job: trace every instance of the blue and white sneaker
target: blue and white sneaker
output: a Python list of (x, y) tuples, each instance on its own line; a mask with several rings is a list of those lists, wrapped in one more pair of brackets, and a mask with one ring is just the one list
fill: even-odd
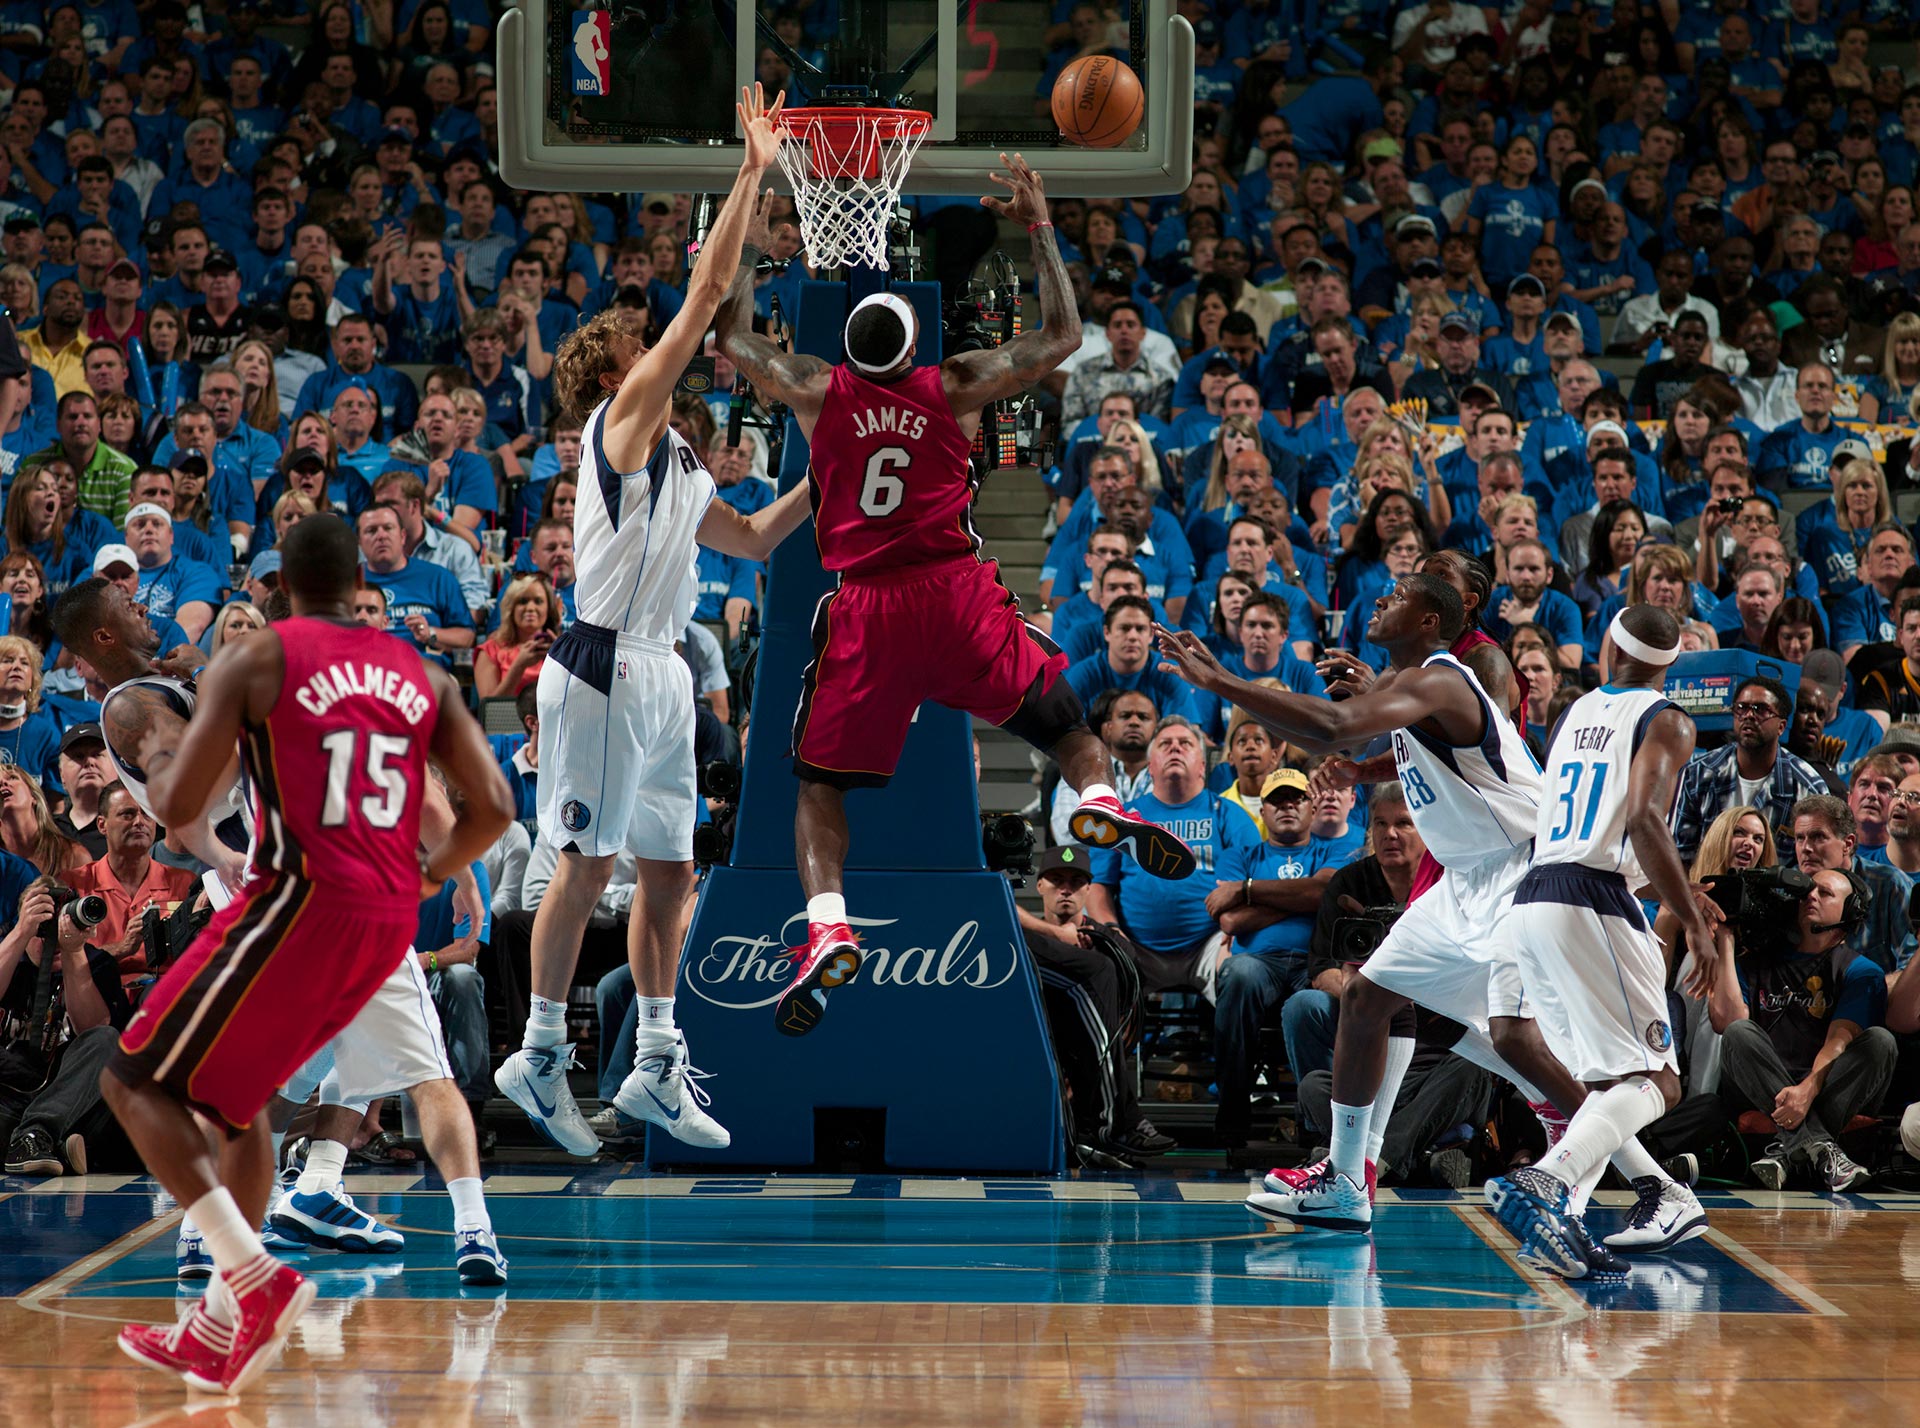
[(537, 1129), (559, 1148), (574, 1156), (589, 1157), (597, 1155), (601, 1143), (579, 1109), (567, 1081), (567, 1070), (574, 1064), (572, 1045), (548, 1048), (523, 1047), (508, 1057), (494, 1075), (498, 1090), (528, 1115)]
[(494, 1232), (490, 1229), (475, 1229), (456, 1232), (456, 1267), (461, 1284), (472, 1286), (498, 1286), (506, 1283), (508, 1262), (499, 1248)]
[(1591, 1266), (1586, 1249), (1592, 1242), (1567, 1213), (1569, 1187), (1563, 1182), (1529, 1165), (1486, 1182), (1484, 1192), (1498, 1222), (1521, 1242), (1517, 1256), (1522, 1263), (1566, 1279), (1582, 1279), (1588, 1276)]
[(275, 1228), (302, 1245), (359, 1253), (398, 1253), (405, 1247), (403, 1234), (383, 1224), (353, 1203), (340, 1185), (331, 1190), (315, 1193), (291, 1192), (275, 1208), (270, 1218)]
[(176, 1266), (178, 1279), (185, 1281), (197, 1281), (210, 1279), (214, 1271), (214, 1261), (198, 1229), (182, 1219), (176, 1243)]
[(262, 1246), (271, 1254), (304, 1254), (308, 1247), (305, 1243), (291, 1238), (274, 1225), (272, 1216), (286, 1196), (277, 1195), (269, 1208), (269, 1212), (258, 1231)]
[(1367, 1234), (1371, 1229), (1372, 1206), (1367, 1186), (1359, 1184), (1327, 1163), (1315, 1167), (1299, 1184), (1284, 1193), (1256, 1192), (1246, 1197), (1246, 1207), (1262, 1218), (1324, 1229)]
[(682, 1036), (671, 1049), (651, 1053), (640, 1059), (616, 1093), (612, 1103), (620, 1116), (657, 1125), (685, 1144), (710, 1148), (723, 1148), (730, 1145), (730, 1133), (705, 1111), (712, 1097), (697, 1083), (710, 1075), (690, 1067), (685, 1041)]

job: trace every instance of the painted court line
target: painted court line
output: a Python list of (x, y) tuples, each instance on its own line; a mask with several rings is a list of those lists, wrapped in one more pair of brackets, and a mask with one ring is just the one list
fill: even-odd
[(180, 1211), (173, 1211), (129, 1232), (23, 1292), (14, 1301), (24, 1308), (45, 1313), (62, 1313), (43, 1302), (64, 1294), (66, 1290), (90, 1277), (176, 1227), (181, 1217)]
[(1824, 1317), (1848, 1317), (1845, 1312), (1822, 1297), (1792, 1276), (1718, 1229), (1710, 1228), (1703, 1237), (1755, 1274), (1771, 1282), (1783, 1292), (1805, 1304), (1813, 1312)]

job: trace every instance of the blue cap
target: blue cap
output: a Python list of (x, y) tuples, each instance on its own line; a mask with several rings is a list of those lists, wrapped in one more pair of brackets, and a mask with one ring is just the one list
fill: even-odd
[(282, 568), (282, 554), (276, 549), (269, 549), (256, 556), (251, 563), (248, 570), (248, 578), (252, 580), (262, 580), (266, 575), (279, 573)]

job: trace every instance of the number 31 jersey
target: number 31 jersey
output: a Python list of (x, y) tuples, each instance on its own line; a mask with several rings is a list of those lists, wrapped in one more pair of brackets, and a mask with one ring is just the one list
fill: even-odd
[(948, 404), (938, 366), (915, 367), (895, 382), (871, 382), (844, 364), (834, 367), (810, 443), (811, 504), (822, 567), (854, 580), (978, 553), (979, 543), (970, 518), (976, 490), (969, 464), (970, 444)]
[(1472, 671), (1448, 652), (1435, 651), (1423, 666), (1446, 665), (1466, 681), (1484, 710), (1483, 735), (1476, 744), (1455, 747), (1412, 725), (1392, 733), (1392, 746), (1410, 814), (1426, 846), (1443, 869), (1462, 868), (1525, 845), (1534, 835), (1540, 786), (1539, 768), (1513, 723), (1497, 711)]
[(1631, 762), (1652, 720), (1665, 709), (1678, 708), (1658, 690), (1605, 686), (1584, 695), (1564, 712), (1548, 750), (1536, 837), (1535, 864), (1572, 864), (1624, 875), (1630, 887), (1639, 887), (1644, 879), (1627, 830), (1628, 788)]

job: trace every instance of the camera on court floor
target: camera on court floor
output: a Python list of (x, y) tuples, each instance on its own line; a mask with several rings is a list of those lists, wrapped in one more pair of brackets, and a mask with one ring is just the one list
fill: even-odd
[(1732, 871), (1704, 878), (1710, 897), (1719, 906), (1734, 934), (1735, 945), (1743, 951), (1785, 950), (1797, 935), (1800, 907), (1815, 887), (1811, 876), (1795, 868), (1775, 867)]
[(1025, 819), (1016, 814), (982, 814), (982, 835), (983, 853), (988, 870), (1007, 873), (1015, 886), (1022, 886), (1033, 868), (1034, 838), (1032, 829)]
[(1360, 913), (1336, 918), (1332, 931), (1332, 945), (1336, 960), (1341, 963), (1363, 963), (1386, 937), (1394, 923), (1405, 910), (1404, 905), (1378, 905), (1365, 908)]

